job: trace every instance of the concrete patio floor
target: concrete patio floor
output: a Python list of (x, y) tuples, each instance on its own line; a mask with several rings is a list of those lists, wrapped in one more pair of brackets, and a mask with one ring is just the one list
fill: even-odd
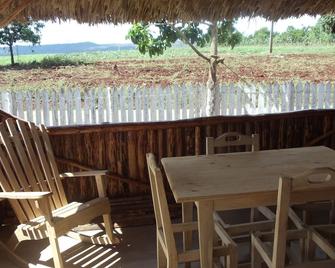
[[(148, 226), (122, 228), (122, 242), (117, 246), (100, 246), (79, 242), (71, 238), (63, 236), (59, 240), (63, 259), (66, 263), (66, 267), (72, 268), (76, 267), (103, 268), (113, 267), (117, 268), (121, 267), (134, 268), (144, 267), (148, 268), (152, 268), (156, 267), (156, 253), (155, 230), (155, 226), (152, 225)], [(48, 240), (42, 240), (38, 241), (26, 241), (21, 243), (16, 251), (17, 254), (37, 267), (53, 267), (53, 263), (51, 255), (51, 250), (48, 244)], [(10, 262), (5, 253), (0, 251), (0, 268), (14, 268), (18, 266)], [(2, 234), (1, 238), (8, 237), (8, 233)]]

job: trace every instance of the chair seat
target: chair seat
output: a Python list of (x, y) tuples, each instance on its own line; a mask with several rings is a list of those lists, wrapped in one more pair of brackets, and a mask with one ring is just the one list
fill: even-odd
[[(109, 213), (110, 209), (109, 201), (107, 197), (97, 198), (84, 203), (77, 202), (73, 202), (66, 205), (53, 211), (52, 212), (53, 220), (55, 227), (59, 234), (63, 234), (67, 232), (78, 225), (86, 223), (91, 220), (105, 213)], [(46, 238), (47, 236), (45, 221), (45, 217), (43, 215), (31, 220), (18, 226), (17, 232), (22, 232), (23, 235), (28, 237), (31, 239), (37, 239)]]
[(327, 260), (323, 261), (318, 261), (306, 263), (297, 264), (293, 265), (287, 266), (287, 268), (334, 268), (335, 266), (335, 260)]

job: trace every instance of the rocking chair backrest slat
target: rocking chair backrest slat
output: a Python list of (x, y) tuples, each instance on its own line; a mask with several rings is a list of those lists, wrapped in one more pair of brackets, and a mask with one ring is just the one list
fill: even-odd
[(156, 162), (153, 154), (147, 154), (148, 167), (151, 174), (150, 179), (152, 194), (154, 200), (155, 210), (156, 216), (156, 220), (158, 219), (157, 225), (158, 231), (162, 231), (164, 243), (169, 255), (177, 256), (177, 252), (175, 240), (173, 232), (171, 220), (165, 191), (164, 187), (163, 178), (161, 171)]
[(54, 179), (55, 177), (55, 183), (59, 194), (60, 200), (63, 205), (66, 205), (67, 203), (65, 192), (60, 179), (60, 176), (55, 158), (52, 150), (52, 146), (46, 129), (44, 125), (41, 125), (40, 128), (44, 145), (45, 150), (49, 160), (49, 162), (53, 176)]
[(24, 171), (26, 176), (27, 176), (28, 184), (32, 187), (32, 191), (42, 191), (47, 189), (42, 189), (37, 183), (37, 181), (34, 174), (31, 166), (29, 162), (27, 154), (24, 148), (22, 143), (22, 139), (21, 139), (16, 126), (15, 125), (14, 120), (7, 120), (6, 123), (15, 146), (17, 153), (18, 157), (19, 157)]
[(276, 217), (274, 243), (272, 258), (272, 263), (273, 267), (284, 267), (286, 250), (286, 239), (288, 215), (291, 193), (305, 191), (309, 196), (318, 191), (319, 192), (324, 190), (331, 191), (335, 194), (335, 170), (326, 166), (325, 168), (315, 168), (307, 171), (300, 175), (293, 177), (288, 177), (282, 176), (279, 180)]
[(59, 193), (56, 186), (55, 181), (58, 178), (54, 178), (53, 173), (52, 175), (49, 159), (48, 159), (42, 144), (40, 135), (41, 135), (40, 131), (41, 130), (37, 129), (36, 125), (30, 122), (29, 121), (29, 125), (33, 140), (42, 168), (45, 177), (47, 181), (50, 188), (50, 190), (53, 194), (53, 199), (57, 208), (62, 206), (60, 199)]
[[(28, 179), (25, 173), (22, 168), (15, 146), (12, 142), (8, 129), (6, 128), (6, 124), (0, 124), (0, 132), (1, 138), (5, 148), (7, 155), (8, 162), (10, 162), (10, 166), (7, 167), (7, 170), (12, 178), (16, 178), (17, 186), (24, 191), (32, 191), (31, 185), (29, 184)], [(35, 205), (33, 199), (28, 201), (30, 209), (26, 212), (28, 217), (36, 217), (40, 215), (38, 210)]]
[(237, 132), (227, 132), (216, 138), (211, 137), (207, 137), (206, 140), (206, 155), (213, 154), (215, 153), (215, 148), (223, 147), (240, 146), (251, 146), (251, 151), (258, 151), (260, 150), (259, 145), (259, 135), (257, 134), (252, 134), (251, 136), (247, 135), (243, 135)]
[[(1, 181), (1, 186), (2, 190), (7, 192), (14, 191), (22, 191), (22, 189), (19, 183), (18, 182), (15, 174), (10, 163), (10, 160), (7, 154), (3, 145), (1, 145), (0, 148), (0, 158), (2, 167), (4, 171), (0, 179)], [(29, 202), (25, 200), (21, 200), (20, 203), (24, 211), (26, 216), (25, 218), (28, 219), (32, 218), (35, 216), (34, 211), (33, 211), (31, 206), (33, 205), (32, 202)], [(20, 219), (25, 220), (24, 218), (19, 218), (20, 221)], [(18, 217), (18, 213), (16, 212), (16, 213)]]
[[(2, 146), (0, 150), (1, 161), (3, 172), (0, 179), (1, 185), (3, 191), (49, 191), (53, 193), (50, 203), (52, 210), (67, 204), (67, 201), (53, 154), (50, 141), (45, 128), (37, 128), (35, 124), (13, 119), (7, 119), (4, 123), (0, 124), (0, 130)], [(40, 215), (38, 210), (32, 201), (19, 201), (20, 207), (12, 205), (20, 221), (24, 222)], [(23, 210), (26, 217), (23, 217), (22, 210)]]
[[(29, 217), (26, 215), (25, 211), (30, 210), (30, 206), (26, 200), (19, 200), (21, 201), (15, 200), (10, 200), (10, 204), (11, 204), (18, 218), (19, 222), (23, 222), (28, 221)], [(0, 187), (5, 191), (14, 191), (14, 187), (12, 187), (9, 183), (7, 179), (7, 177), (1, 169), (0, 170)], [(0, 148), (0, 157), (2, 163), (3, 161), (3, 151), (1, 147)]]
[(42, 169), (39, 163), (38, 157), (36, 153), (33, 148), (34, 148), (32, 141), (32, 138), (30, 134), (29, 128), (26, 122), (21, 121), (17, 121), (18, 127), (22, 137), (27, 153), (28, 156), (37, 181), (42, 191), (49, 191), (49, 188), (47, 182), (44, 177)]

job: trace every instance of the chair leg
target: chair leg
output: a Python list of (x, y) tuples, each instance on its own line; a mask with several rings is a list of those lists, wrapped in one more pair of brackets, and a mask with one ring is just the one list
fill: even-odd
[(253, 235), (251, 238), (251, 268), (261, 268), (261, 266), (262, 260), (260, 255), (257, 250), (253, 244), (254, 244), (253, 239)]
[(55, 268), (64, 268), (64, 266), (61, 254), (57, 237), (57, 234), (55, 228), (48, 222), (46, 222), (46, 226), (50, 244), (52, 252), (53, 259)]
[(103, 217), (103, 219), (105, 227), (105, 231), (107, 235), (112, 242), (113, 243), (114, 243), (113, 224), (111, 219), (110, 214), (104, 214)]
[(167, 264), (167, 268), (178, 268), (178, 264), (177, 259), (170, 256), (168, 258)]
[(167, 259), (165, 255), (162, 247), (158, 238), (157, 236), (157, 268), (167, 268)]
[(17, 247), (19, 245), (20, 241), (15, 233), (10, 237), (10, 238), (8, 242), (7, 241), (7, 245), (9, 249), (14, 251)]
[(237, 268), (238, 266), (238, 254), (237, 247), (232, 246), (228, 256), (227, 255), (227, 260), (226, 267), (229, 268)]
[(57, 238), (58, 237), (54, 237), (50, 236), (49, 239), (50, 244), (52, 251), (53, 259), (55, 268), (64, 268), (64, 266), (60, 250), (59, 245)]

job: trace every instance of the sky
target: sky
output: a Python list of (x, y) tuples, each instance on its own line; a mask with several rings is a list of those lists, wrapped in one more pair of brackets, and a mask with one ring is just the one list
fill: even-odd
[[(74, 21), (58, 23), (46, 22), (42, 32), (41, 45), (66, 43), (89, 42), (93, 42), (99, 44), (122, 43), (130, 43), (130, 41), (125, 38), (129, 29), (132, 25), (128, 24), (116, 25), (110, 24), (101, 24), (93, 26), (89, 26), (88, 24), (79, 24)], [(239, 19), (235, 26), (239, 31), (247, 35), (252, 34), (259, 29), (263, 27), (270, 27), (270, 22), (258, 17), (253, 19), (247, 18)], [(276, 23), (274, 27), (274, 31), (279, 32), (285, 31), (287, 27), (291, 25), (298, 28), (316, 25), (315, 24), (318, 18), (319, 17), (303, 16), (299, 18), (281, 20)]]

